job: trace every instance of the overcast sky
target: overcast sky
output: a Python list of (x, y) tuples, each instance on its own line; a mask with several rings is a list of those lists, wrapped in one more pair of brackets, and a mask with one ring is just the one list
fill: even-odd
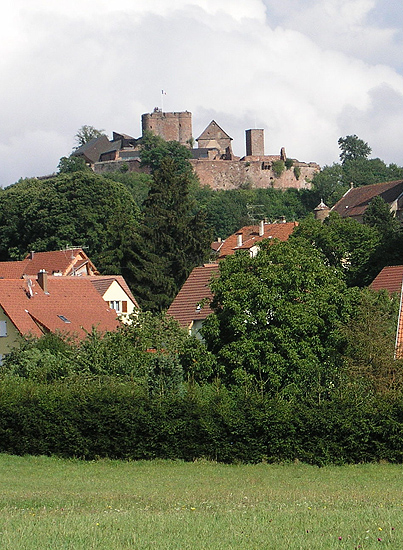
[(196, 139), (213, 118), (232, 137), (234, 154), (245, 155), (244, 130), (250, 128), (265, 128), (265, 154), (277, 154), (283, 145), (288, 156), (304, 161), (317, 161), (321, 166), (339, 161), (338, 137), (356, 134), (372, 146), (372, 156), (403, 166), (403, 10), (400, 0), (121, 0), (115, 2), (108, 0), (14, 0), (3, 7), (0, 22), (1, 51), (0, 60), (0, 185), (6, 186), (21, 178), (48, 174), (55, 171), (60, 157), (69, 155), (74, 144), (74, 135), (82, 125), (87, 124), (106, 131), (109, 136), (115, 131), (139, 137), (141, 133), (141, 114), (162, 106), (165, 111), (191, 111), (193, 115), (193, 134)]

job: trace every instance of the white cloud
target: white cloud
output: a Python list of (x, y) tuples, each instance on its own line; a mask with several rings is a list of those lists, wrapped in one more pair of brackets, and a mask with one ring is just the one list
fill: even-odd
[(213, 117), (233, 137), (236, 154), (244, 154), (244, 130), (256, 125), (266, 129), (266, 153), (275, 153), (284, 145), (289, 155), (303, 160), (330, 163), (339, 159), (337, 141), (340, 136), (355, 133), (370, 143), (374, 151), (385, 152), (385, 159), (403, 165), (403, 153), (394, 145), (403, 139), (400, 99), (403, 95), (403, 78), (394, 65), (384, 62), (396, 46), (396, 29), (376, 27), (369, 18), (380, 6), (373, 0), (283, 0), (219, 0), (121, 0), (117, 5), (105, 0), (73, 0), (63, 3), (52, 0), (16, 0), (6, 9), (0, 22), (0, 32), (4, 54), (0, 60), (3, 85), (1, 89), (0, 184), (8, 185), (22, 176), (40, 175), (54, 171), (61, 156), (69, 154), (78, 128), (86, 123), (104, 129), (110, 134), (114, 130), (139, 136), (141, 114), (161, 105), (161, 89), (165, 89), (164, 110), (188, 110), (193, 112), (194, 134), (196, 138)]

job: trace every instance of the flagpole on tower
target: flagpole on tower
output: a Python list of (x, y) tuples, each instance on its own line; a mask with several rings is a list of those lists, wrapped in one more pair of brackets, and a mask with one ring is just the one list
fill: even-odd
[(163, 106), (163, 98), (165, 94), (166, 96), (166, 92), (163, 90), (161, 90), (161, 109), (162, 113), (164, 111)]

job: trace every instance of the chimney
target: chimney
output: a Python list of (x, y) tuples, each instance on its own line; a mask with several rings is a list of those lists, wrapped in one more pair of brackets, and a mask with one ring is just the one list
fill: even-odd
[(264, 234), (264, 220), (261, 220), (259, 223), (259, 235), (261, 238)]
[(237, 236), (237, 247), (241, 247), (243, 243), (242, 238), (242, 233), (238, 233)]
[(30, 251), (29, 258), (31, 260), (33, 260), (34, 256), (34, 251), (32, 251), (34, 250)]
[(48, 278), (47, 280), (48, 275), (47, 272), (43, 269), (39, 271), (38, 276), (38, 283), (42, 289), (44, 293), (48, 294)]

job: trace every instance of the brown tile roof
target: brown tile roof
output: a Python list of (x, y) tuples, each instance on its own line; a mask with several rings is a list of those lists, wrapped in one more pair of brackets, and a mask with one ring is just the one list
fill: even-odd
[(92, 139), (77, 149), (71, 154), (74, 156), (84, 156), (89, 162), (94, 163), (98, 161), (102, 153), (109, 148), (110, 144), (108, 137), (103, 135)]
[(48, 293), (44, 292), (35, 278), (23, 279), (0, 279), (0, 305), (6, 314), (21, 334), (31, 334), (38, 337), (45, 331), (67, 333), (82, 338), (95, 326), (101, 332), (114, 330), (120, 325), (115, 313), (101, 297), (88, 278), (72, 277), (50, 277), (48, 279)]
[[(232, 254), (233, 254), (238, 250), (247, 250), (251, 248), (258, 242), (268, 238), (277, 239), (281, 241), (286, 241), (292, 233), (294, 229), (298, 224), (297, 222), (288, 222), (282, 223), (264, 224), (264, 232), (262, 236), (259, 235), (259, 225), (245, 226), (236, 233), (228, 237), (223, 243), (219, 252), (219, 259)], [(237, 236), (242, 233), (242, 245), (237, 247)]]
[(12, 261), (0, 262), (0, 279), (13, 279), (22, 278), (24, 269), (26, 263), (26, 259), (22, 261)]
[(338, 202), (330, 210), (338, 213), (343, 217), (355, 217), (362, 216), (373, 198), (380, 195), (388, 204), (392, 204), (403, 192), (403, 180), (396, 180), (398, 181), (387, 182), (368, 185), (355, 188), (350, 188)]
[(24, 269), (24, 274), (31, 275), (36, 275), (39, 271), (44, 269), (50, 274), (54, 272), (59, 272), (63, 275), (69, 275), (71, 274), (80, 267), (88, 263), (91, 269), (96, 271), (95, 267), (82, 249), (78, 248), (74, 249), (68, 249), (56, 251), (42, 252), (35, 252), (31, 260), (29, 254), (24, 261), (28, 260)]
[[(203, 320), (208, 316), (211, 311), (209, 307), (209, 302), (212, 298), (212, 294), (209, 288), (209, 283), (213, 276), (218, 276), (219, 263), (213, 263), (211, 264), (206, 264), (200, 267), (196, 267), (191, 273), (176, 297), (169, 308), (167, 313), (176, 319), (182, 327), (188, 329), (194, 320)], [(207, 303), (200, 309), (197, 305), (206, 298)]]
[(398, 266), (388, 266), (382, 269), (382, 270), (373, 281), (370, 286), (371, 289), (376, 290), (386, 289), (390, 294), (395, 293), (400, 293), (402, 289), (403, 277), (403, 264)]
[(56, 251), (40, 252), (34, 252), (32, 259), (30, 253), (23, 261), (0, 262), (0, 278), (20, 278), (26, 275), (36, 276), (39, 271), (44, 269), (50, 274), (59, 272), (63, 275), (70, 275), (86, 264), (87, 264), (91, 272), (98, 273), (94, 265), (82, 249), (78, 248), (74, 249), (68, 249)]
[[(388, 266), (382, 269), (382, 270), (370, 285), (370, 288), (374, 290), (380, 290), (385, 289), (391, 294), (396, 293), (400, 296), (400, 300), (402, 300), (403, 268), (403, 265), (397, 266)], [(403, 314), (401, 304), (400, 306), (396, 338), (395, 349), (395, 357), (399, 359), (403, 358)]]

